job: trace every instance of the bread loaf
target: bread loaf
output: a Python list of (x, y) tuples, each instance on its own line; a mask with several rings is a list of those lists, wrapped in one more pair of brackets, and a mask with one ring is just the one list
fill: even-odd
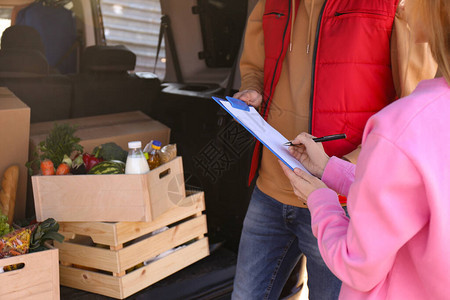
[(16, 165), (12, 165), (6, 169), (2, 177), (1, 183), (0, 198), (0, 208), (2, 211), (2, 213), (8, 217), (8, 222), (10, 225), (13, 221), (15, 205), (19, 174), (19, 167)]

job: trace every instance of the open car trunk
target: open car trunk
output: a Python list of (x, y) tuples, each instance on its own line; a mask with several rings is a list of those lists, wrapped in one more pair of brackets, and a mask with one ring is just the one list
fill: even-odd
[[(176, 273), (129, 297), (131, 299), (230, 299), (232, 290), (240, 235), (252, 188), (247, 186), (247, 174), (254, 141), (253, 137), (214, 102), (210, 96), (223, 96), (232, 94), (238, 89), (240, 84), (237, 63), (248, 7), (246, 1), (236, 0), (205, 1), (201, 0), (180, 1), (176, 0), (163, 0), (161, 3), (163, 28), (166, 56), (166, 73), (159, 97), (153, 101), (150, 110), (150, 116), (171, 128), (170, 142), (177, 144), (178, 155), (182, 156), (186, 189), (205, 191), (206, 212), (211, 255)], [(61, 299), (112, 299), (107, 297), (61, 286)]]
[(237, 251), (242, 224), (252, 189), (246, 185), (250, 158), (254, 142), (253, 137), (214, 102), (210, 96), (220, 96), (231, 95), (238, 90), (240, 83), (237, 64), (240, 55), (241, 43), (248, 12), (250, 8), (246, 1), (236, 0), (191, 0), (187, 1), (165, 0), (161, 2), (162, 17), (166, 56), (166, 74), (159, 99), (153, 103), (151, 116), (165, 124), (171, 128), (171, 142), (176, 143), (179, 153), (183, 158), (186, 184), (189, 188), (204, 190), (208, 220), (208, 230), (211, 243), (220, 242), (233, 251)]

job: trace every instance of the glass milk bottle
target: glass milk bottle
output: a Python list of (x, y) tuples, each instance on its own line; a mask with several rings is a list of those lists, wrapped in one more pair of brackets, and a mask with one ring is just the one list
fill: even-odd
[(149, 167), (146, 159), (143, 153), (141, 148), (142, 146), (141, 141), (133, 141), (128, 143), (129, 150), (126, 162), (125, 174), (143, 174), (149, 172)]

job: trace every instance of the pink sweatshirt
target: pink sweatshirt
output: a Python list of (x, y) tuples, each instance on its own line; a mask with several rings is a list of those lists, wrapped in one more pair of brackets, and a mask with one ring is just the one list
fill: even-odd
[[(332, 272), (343, 281), (340, 299), (450, 299), (450, 87), (442, 77), (421, 82), (412, 94), (393, 103), (372, 117), (367, 123), (363, 138), (362, 150), (356, 166), (332, 156), (321, 179), (332, 189), (317, 189), (308, 197), (308, 205), (311, 212), (313, 233), (317, 237), (321, 254)], [(348, 196), (349, 220), (340, 206), (335, 191)]]

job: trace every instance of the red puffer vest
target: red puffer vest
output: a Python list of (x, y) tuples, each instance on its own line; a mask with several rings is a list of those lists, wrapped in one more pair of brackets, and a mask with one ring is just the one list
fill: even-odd
[[(342, 156), (354, 150), (360, 144), (365, 124), (369, 117), (397, 98), (393, 82), (390, 55), (390, 38), (398, 0), (327, 0), (324, 5), (319, 18), (313, 55), (312, 84), (310, 102), (310, 131), (315, 137), (345, 132), (347, 139), (324, 143), (324, 147), (328, 155)], [(271, 102), (281, 71), (282, 62), (288, 49), (292, 13), (291, 0), (267, 0), (263, 20), (263, 27), (265, 39), (264, 92), (261, 114), (267, 120)], [(253, 180), (259, 165), (261, 145), (257, 142), (253, 154), (249, 183)], [(298, 0), (294, 10), (298, 11)]]

